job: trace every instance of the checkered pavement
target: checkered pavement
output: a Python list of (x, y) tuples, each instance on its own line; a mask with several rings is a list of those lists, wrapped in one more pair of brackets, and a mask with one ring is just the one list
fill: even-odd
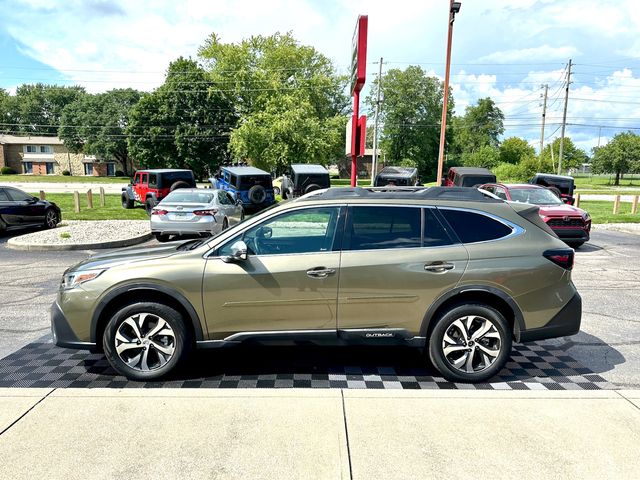
[(510, 360), (500, 374), (485, 383), (469, 384), (449, 382), (427, 368), (419, 353), (413, 349), (386, 347), (245, 347), (241, 346), (223, 350), (198, 352), (186, 367), (172, 377), (158, 382), (136, 382), (127, 380), (111, 369), (103, 355), (56, 347), (45, 337), (0, 360), (0, 387), (39, 387), (62, 388), (68, 387), (155, 388), (336, 388), (363, 389), (461, 389), (484, 390), (591, 390), (615, 388), (604, 379), (553, 346), (536, 343), (514, 346)]

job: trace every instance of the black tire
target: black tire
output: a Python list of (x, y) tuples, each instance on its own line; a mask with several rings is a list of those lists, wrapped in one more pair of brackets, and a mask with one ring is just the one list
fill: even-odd
[(45, 218), (43, 226), (47, 229), (52, 229), (56, 227), (60, 220), (58, 213), (52, 208), (47, 208), (45, 211)]
[(224, 230), (228, 229), (229, 225), (228, 219), (225, 217), (223, 220), (222, 227), (222, 231), (226, 231)]
[(250, 201), (254, 204), (258, 205), (263, 203), (266, 199), (267, 195), (266, 191), (264, 187), (260, 185), (254, 185), (249, 189), (248, 196)]
[(126, 209), (132, 209), (134, 206), (134, 201), (127, 196), (129, 195), (123, 194), (121, 197), (122, 207)]
[(321, 188), (319, 185), (315, 184), (311, 184), (304, 188), (304, 194), (310, 193)]
[[(180, 313), (172, 308), (162, 304), (153, 302), (140, 302), (127, 305), (115, 313), (108, 322), (103, 335), (103, 346), (106, 358), (110, 365), (119, 373), (130, 379), (144, 381), (153, 380), (163, 377), (183, 364), (192, 349), (192, 339)], [(122, 325), (129, 319), (135, 319), (138, 314), (148, 313), (146, 319), (152, 327), (154, 319), (162, 319), (168, 324), (173, 335), (172, 337), (158, 334), (142, 340), (138, 345), (144, 345), (146, 340), (148, 370), (141, 370), (141, 364), (133, 363), (136, 354), (140, 351), (141, 363), (144, 353), (141, 347), (136, 346), (124, 352), (124, 355), (131, 355), (133, 367), (126, 363), (117, 352), (117, 347), (123, 343), (115, 337), (121, 327), (125, 333), (129, 325)], [(162, 365), (160, 351), (153, 346), (164, 341), (168, 342), (165, 348), (173, 348), (173, 354), (167, 359), (163, 356), (167, 362)], [(139, 327), (139, 331), (144, 334), (144, 330)], [(134, 334), (128, 337), (135, 338)], [(163, 328), (160, 333), (167, 330)], [(138, 320), (132, 320), (137, 324)]]
[(170, 190), (171, 191), (182, 188), (192, 188), (192, 185), (184, 181), (176, 181), (171, 185)]
[[(436, 324), (428, 340), (428, 351), (431, 362), (444, 378), (451, 381), (472, 383), (484, 381), (492, 377), (501, 371), (510, 356), (512, 343), (512, 332), (508, 322), (500, 312), (485, 304), (474, 304), (458, 305), (446, 311), (436, 319)], [(471, 316), (475, 316), (468, 331), (471, 337), (481, 329), (477, 325), (484, 321), (488, 321), (499, 335), (499, 339), (488, 336), (494, 332), (486, 332), (488, 337), (481, 336), (481, 342), (476, 342), (471, 338), (462, 339), (456, 334), (462, 331), (454, 324), (459, 320)], [(468, 359), (471, 353), (471, 368), (472, 372), (464, 371), (455, 367), (452, 363), (458, 360)], [(457, 341), (451, 345), (455, 350), (445, 355), (443, 343), (446, 332), (450, 339)], [(490, 360), (492, 356), (484, 354), (482, 348), (497, 352), (495, 359), (486, 367), (484, 357)], [(466, 319), (462, 325), (466, 328)]]
[(153, 209), (155, 205), (155, 202), (153, 198), (147, 198), (145, 202), (145, 209), (148, 215), (150, 216)]
[(155, 233), (154, 235), (157, 241), (163, 243), (168, 242), (170, 238), (170, 235), (168, 234)]

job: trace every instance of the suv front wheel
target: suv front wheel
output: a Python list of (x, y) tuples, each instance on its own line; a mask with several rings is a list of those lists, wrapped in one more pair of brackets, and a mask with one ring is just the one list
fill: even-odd
[(152, 302), (141, 302), (128, 305), (115, 313), (106, 326), (103, 337), (103, 347), (107, 360), (116, 371), (130, 379), (147, 381), (159, 378), (173, 370), (185, 360), (190, 350), (191, 344), (188, 331), (179, 312), (165, 305)]
[(485, 304), (468, 304), (452, 308), (440, 315), (429, 339), (428, 348), (430, 360), (445, 379), (457, 382), (479, 382), (489, 379), (501, 371), (510, 356), (512, 342), (511, 329), (507, 321), (499, 311)]

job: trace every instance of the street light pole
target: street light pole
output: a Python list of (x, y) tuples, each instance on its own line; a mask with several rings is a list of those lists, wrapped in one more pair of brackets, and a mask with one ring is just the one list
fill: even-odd
[(377, 174), (377, 160), (378, 138), (378, 126), (379, 112), (381, 101), (381, 93), (382, 73), (383, 59), (381, 56), (380, 61), (378, 79), (377, 92), (377, 96), (375, 112), (374, 123), (373, 151), (372, 161), (371, 178), (371, 186), (375, 186), (375, 178)]
[(446, 58), (445, 75), (443, 97), (443, 103), (440, 138), (438, 161), (437, 180), (437, 185), (441, 185), (444, 161), (444, 152), (447, 114), (450, 67), (451, 48), (452, 40), (453, 25), (455, 18), (455, 14), (460, 11), (461, 3), (450, 0), (448, 34)]

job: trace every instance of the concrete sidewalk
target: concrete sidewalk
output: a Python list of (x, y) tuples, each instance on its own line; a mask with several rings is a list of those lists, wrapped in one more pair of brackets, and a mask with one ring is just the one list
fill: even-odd
[(486, 478), (637, 478), (640, 453), (640, 391), (405, 391), (294, 389), (279, 390), (63, 389), (2, 389), (0, 393), (0, 478), (225, 478), (319, 478), (323, 479)]

